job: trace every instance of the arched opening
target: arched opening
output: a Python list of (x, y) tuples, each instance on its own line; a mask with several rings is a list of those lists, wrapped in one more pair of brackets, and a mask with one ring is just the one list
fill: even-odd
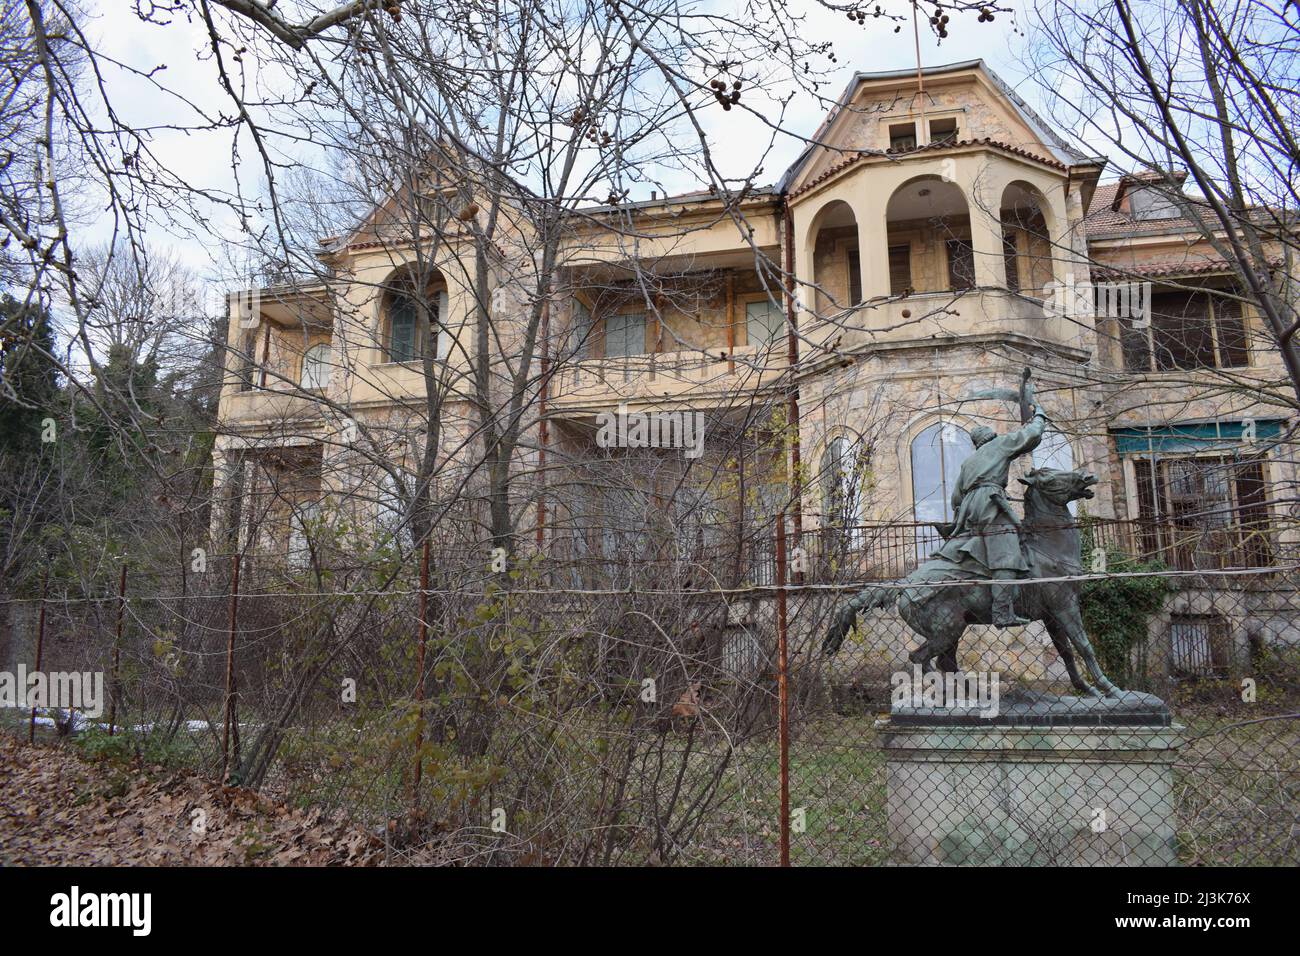
[(821, 454), (819, 474), (822, 496), (822, 526), (827, 530), (830, 541), (826, 542), (841, 549), (860, 543), (864, 516), (864, 500), (870, 477), (869, 454), (860, 439), (844, 435), (831, 438)]
[(301, 389), (307, 390), (324, 391), (328, 386), (330, 370), (330, 346), (326, 343), (319, 343), (309, 348), (303, 358), (300, 380)]
[(863, 298), (861, 263), (859, 244), (858, 222), (851, 206), (843, 201), (835, 200), (823, 207), (815, 218), (809, 233), (812, 250), (813, 279), (815, 286), (815, 311), (820, 316), (831, 315), (860, 303)]
[(965, 196), (957, 185), (934, 176), (925, 176), (910, 181), (898, 187), (891, 196), (886, 208), (886, 228), (891, 296), (901, 296), (919, 293), (967, 290), (975, 287), (975, 269), (969, 209)]
[[(1074, 469), (1072, 448), (1067, 438), (1060, 431), (1050, 428), (1045, 431), (1039, 444), (1034, 449), (1031, 456), (1033, 468), (1049, 468), (1061, 471), (1070, 471)], [(1067, 506), (1072, 515), (1077, 514), (1077, 501), (1070, 501)]]
[(1043, 297), (1047, 288), (1053, 281), (1053, 253), (1049, 229), (1045, 213), (1046, 202), (1040, 191), (1026, 183), (1018, 181), (1009, 184), (1003, 192), (1000, 204), (1000, 218), (1002, 226), (1002, 242), (1006, 287), (1010, 291), (1039, 298)]
[(951, 501), (962, 463), (974, 452), (974, 446), (967, 431), (951, 423), (941, 422), (927, 427), (914, 438), (911, 444), (911, 470), (914, 517), (917, 523), (917, 557), (922, 560), (940, 546), (942, 538), (929, 524), (952, 522), (954, 516)]
[(434, 359), (446, 359), (452, 338), (448, 330), (449, 313), (447, 285), (440, 272), (432, 267), (420, 268), (409, 266), (396, 270), (384, 285), (381, 308), (381, 341), (386, 360), (390, 362), (417, 362), (422, 360), (427, 349), (433, 348)]

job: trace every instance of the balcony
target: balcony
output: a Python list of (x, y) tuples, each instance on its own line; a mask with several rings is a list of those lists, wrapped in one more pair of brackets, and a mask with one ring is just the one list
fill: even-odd
[(223, 397), (220, 417), (223, 423), (234, 425), (272, 424), (281, 423), (309, 424), (321, 420), (320, 406), (310, 395), (261, 388), (228, 393)]
[(898, 342), (978, 336), (1016, 335), (1037, 340), (1048, 340), (1064, 345), (1078, 344), (1080, 333), (1078, 325), (1050, 312), (1039, 299), (995, 288), (960, 292), (949, 291), (914, 294), (856, 310), (845, 310), (815, 323), (811, 335), (829, 341), (844, 333), (838, 348)]
[(591, 359), (569, 363), (556, 371), (551, 384), (551, 404), (558, 409), (606, 406), (628, 401), (678, 401), (689, 403), (742, 394), (752, 394), (776, 385), (786, 369), (786, 354), (783, 340), (770, 348), (747, 346), (735, 348), (727, 358), (695, 351), (666, 352), (604, 359)]

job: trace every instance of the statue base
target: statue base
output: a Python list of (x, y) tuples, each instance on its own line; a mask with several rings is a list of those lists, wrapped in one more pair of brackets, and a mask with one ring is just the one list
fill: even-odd
[(891, 723), (900, 726), (1013, 726), (1054, 727), (1117, 726), (1170, 727), (1171, 715), (1165, 702), (1154, 695), (1133, 691), (1121, 691), (1117, 697), (1102, 698), (1065, 696), (1016, 689), (998, 699), (996, 714), (989, 714), (978, 705), (939, 707), (896, 705), (891, 709)]
[(1059, 723), (1040, 726), (975, 725), (958, 721), (921, 723), (919, 714), (900, 713), (880, 725), (887, 766), (888, 825), (895, 863), (918, 865), (1166, 866), (1177, 864), (1173, 794), (1173, 761), (1182, 739), (1181, 726), (1125, 726)]

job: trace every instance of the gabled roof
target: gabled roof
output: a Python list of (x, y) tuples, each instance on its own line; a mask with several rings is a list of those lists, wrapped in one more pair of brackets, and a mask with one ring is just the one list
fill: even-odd
[[(1105, 157), (1090, 157), (1076, 149), (1057, 133), (1003, 80), (981, 58), (922, 68), (922, 76), (929, 77), (970, 70), (979, 70), (1006, 99), (1029, 129), (1041, 140), (1053, 159), (1065, 167), (1086, 164), (1105, 164)], [(912, 69), (874, 72), (856, 72), (835, 104), (811, 138), (811, 142), (783, 175), (777, 187), (778, 192), (785, 192), (823, 142), (824, 136), (850, 102), (861, 84), (885, 80), (905, 79), (916, 76), (917, 71)]]

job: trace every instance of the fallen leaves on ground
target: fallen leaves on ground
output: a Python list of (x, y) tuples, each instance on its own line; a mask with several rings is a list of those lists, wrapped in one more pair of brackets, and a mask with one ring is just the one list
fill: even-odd
[(288, 807), (249, 790), (223, 786), (188, 772), (88, 761), (64, 747), (28, 745), (0, 733), (0, 865), (380, 865), (386, 860), (383, 841), (342, 816)]

